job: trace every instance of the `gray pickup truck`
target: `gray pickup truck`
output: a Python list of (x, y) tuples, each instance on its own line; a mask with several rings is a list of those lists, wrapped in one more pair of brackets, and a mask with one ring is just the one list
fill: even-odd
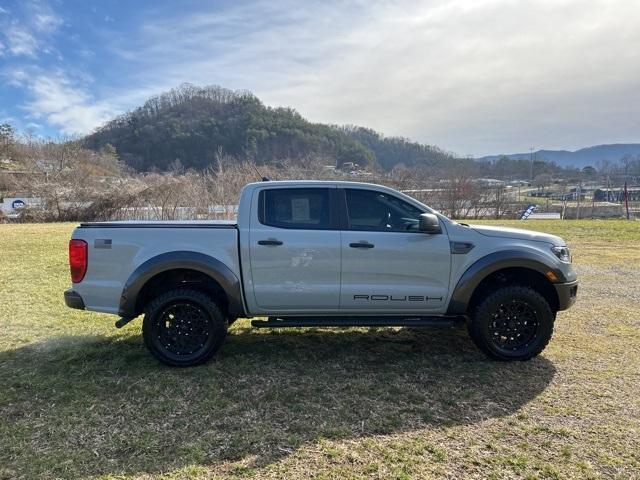
[(576, 300), (577, 280), (566, 243), (559, 237), (530, 231), (457, 223), (408, 196), (380, 185), (332, 181), (270, 181), (248, 184), (241, 193), (237, 222), (214, 221), (190, 222), (128, 222), (82, 223), (73, 233), (68, 250), (73, 286), (63, 294), (69, 307), (119, 315), (118, 328), (144, 313), (142, 332), (146, 346), (157, 359), (172, 366), (188, 366), (208, 361), (221, 346), (229, 325), (238, 318), (264, 317), (251, 322), (256, 327), (433, 326), (465, 321), (473, 342), (491, 358), (503, 360), (527, 360), (539, 354), (551, 339), (556, 313), (571, 306)]

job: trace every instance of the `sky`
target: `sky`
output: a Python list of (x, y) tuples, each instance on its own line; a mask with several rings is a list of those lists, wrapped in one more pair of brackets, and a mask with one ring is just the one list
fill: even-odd
[(148, 98), (186, 82), (254, 92), (266, 105), (293, 107), (312, 122), (364, 125), (390, 136), (402, 136), (466, 156), (528, 151), (530, 147), (573, 150), (595, 144), (640, 142), (640, 0), (543, 0), (317, 1), (166, 1), (0, 0), (0, 123), (9, 122), (20, 131), (53, 138), (86, 134), (110, 119), (143, 103)]

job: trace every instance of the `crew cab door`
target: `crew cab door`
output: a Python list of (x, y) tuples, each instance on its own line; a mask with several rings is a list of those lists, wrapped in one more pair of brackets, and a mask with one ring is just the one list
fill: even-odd
[(344, 309), (366, 313), (430, 312), (435, 313), (444, 312), (449, 285), (450, 265), (450, 244), (445, 230), (442, 234), (426, 234), (418, 231), (419, 214), (425, 213), (417, 207), (389, 193), (359, 188), (344, 189), (343, 200), (347, 215), (343, 222), (346, 226), (341, 235), (342, 269), (340, 307)]
[(255, 303), (259, 311), (272, 313), (325, 311), (338, 308), (340, 285), (340, 236), (335, 209), (330, 206), (335, 204), (337, 189), (331, 186), (306, 186), (302, 187), (268, 188), (260, 190), (257, 202), (257, 214), (252, 214), (249, 240), (250, 244), (251, 282)]

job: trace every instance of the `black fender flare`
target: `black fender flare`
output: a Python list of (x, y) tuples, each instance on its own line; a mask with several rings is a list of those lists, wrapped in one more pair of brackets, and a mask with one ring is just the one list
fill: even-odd
[(126, 318), (135, 317), (141, 313), (136, 307), (138, 295), (146, 283), (156, 275), (165, 271), (176, 269), (188, 269), (198, 271), (207, 275), (217, 282), (225, 292), (228, 300), (228, 308), (230, 316), (245, 316), (245, 310), (242, 298), (242, 289), (241, 282), (229, 267), (219, 260), (203, 253), (188, 251), (177, 251), (160, 254), (147, 260), (136, 268), (124, 285), (119, 304), (119, 315)]
[(521, 250), (505, 250), (492, 253), (481, 258), (471, 265), (460, 278), (452, 294), (447, 312), (448, 314), (463, 315), (467, 313), (469, 302), (477, 286), (489, 275), (499, 270), (507, 268), (527, 268), (538, 272), (546, 277), (547, 272), (552, 271), (558, 279), (555, 283), (568, 282), (563, 272), (542, 255), (534, 252)]

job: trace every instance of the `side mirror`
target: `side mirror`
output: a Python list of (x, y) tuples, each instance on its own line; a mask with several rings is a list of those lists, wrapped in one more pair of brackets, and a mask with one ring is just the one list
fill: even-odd
[(428, 213), (424, 213), (419, 216), (419, 231), (424, 233), (431, 234), (441, 234), (442, 230), (437, 215)]

